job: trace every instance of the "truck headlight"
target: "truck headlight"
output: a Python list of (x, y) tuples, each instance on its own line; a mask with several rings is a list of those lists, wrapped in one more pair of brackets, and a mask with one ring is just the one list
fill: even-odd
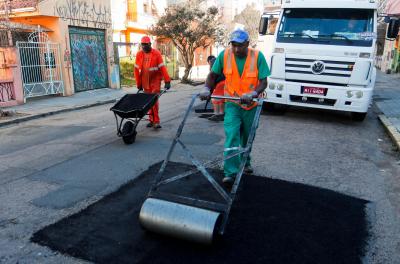
[(357, 91), (356, 94), (357, 99), (358, 98), (362, 98), (363, 96), (363, 92), (361, 91)]
[(353, 92), (351, 91), (347, 91), (346, 94), (347, 97), (350, 98), (353, 96)]
[(270, 83), (269, 86), (270, 89), (273, 90), (274, 90), (276, 86), (275, 83)]
[(278, 84), (277, 87), (278, 90), (281, 91), (283, 90), (284, 85), (282, 84)]
[(274, 51), (274, 53), (284, 53), (284, 48), (275, 48)]

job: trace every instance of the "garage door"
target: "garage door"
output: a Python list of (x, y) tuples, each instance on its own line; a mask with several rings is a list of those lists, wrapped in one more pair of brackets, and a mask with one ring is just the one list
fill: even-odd
[(107, 57), (105, 42), (105, 30), (87, 28), (69, 27), (72, 66), (73, 70), (74, 86), (76, 92), (102, 88), (108, 87), (108, 80)]

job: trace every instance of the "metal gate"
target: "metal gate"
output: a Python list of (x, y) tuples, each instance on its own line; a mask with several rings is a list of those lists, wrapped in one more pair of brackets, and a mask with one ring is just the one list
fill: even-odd
[(76, 92), (108, 87), (108, 78), (107, 57), (105, 41), (105, 30), (96, 29), (73, 27), (69, 27), (71, 51), (71, 56), (75, 90)]
[(60, 44), (49, 42), (47, 34), (39, 31), (29, 35), (28, 42), (22, 42), (18, 41), (16, 44), (19, 52), (24, 93), (24, 98), (26, 98), (55, 94), (64, 94), (64, 86), (62, 74), (60, 50)]

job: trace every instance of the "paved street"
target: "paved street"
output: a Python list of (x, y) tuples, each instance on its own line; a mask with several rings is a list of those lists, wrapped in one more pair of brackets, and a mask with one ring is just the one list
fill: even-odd
[[(137, 176), (151, 165), (163, 159), (174, 135), (190, 97), (199, 88), (180, 85), (161, 97), (161, 120), (163, 127), (159, 132), (146, 128), (144, 119), (140, 124), (136, 143), (126, 146), (116, 135), (115, 119), (109, 109), (113, 104), (108, 104), (42, 118), (0, 128), (0, 263), (83, 263), (78, 259), (60, 254), (28, 241), (34, 232), (65, 217), (81, 210)], [(262, 115), (253, 150), (253, 166), (257, 175), (324, 188), (370, 201), (366, 207), (371, 236), (368, 242), (365, 263), (397, 263), (400, 258), (400, 166), (399, 155), (377, 117), (380, 110), (373, 106), (364, 122), (353, 122), (347, 114), (299, 108), (290, 108), (285, 113), (267, 112)], [(221, 153), (224, 137), (222, 123), (212, 123), (193, 114), (184, 129), (183, 140), (202, 160)], [(188, 163), (179, 152), (173, 159)]]

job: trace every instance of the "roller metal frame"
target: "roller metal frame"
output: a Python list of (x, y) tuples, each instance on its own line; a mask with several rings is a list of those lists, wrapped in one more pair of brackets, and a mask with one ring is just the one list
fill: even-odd
[[(238, 151), (223, 158), (218, 158), (207, 162), (203, 164), (192, 153), (180, 139), (183, 128), (194, 104), (199, 94), (195, 94), (192, 98), (181, 123), (174, 138), (170, 148), (157, 174), (148, 194), (146, 199), (150, 198), (154, 198), (191, 206), (203, 208), (222, 213), (222, 220), (217, 232), (221, 235), (224, 234), (229, 215), (244, 169), (246, 161), (250, 153), (252, 144), (254, 140), (256, 131), (258, 124), (263, 103), (263, 98), (252, 100), (257, 102), (257, 108), (246, 146)], [(184, 178), (199, 171), (209, 181), (214, 188), (222, 197), (224, 199), (224, 203), (213, 202), (169, 193), (164, 193), (157, 191), (159, 187)], [(243, 158), (229, 194), (209, 173), (206, 168), (218, 165), (221, 162), (241, 154), (243, 154)], [(164, 180), (162, 180), (162, 176), (169, 161), (174, 149), (177, 144), (181, 146), (186, 155), (196, 167), (196, 168)], [(217, 96), (212, 96), (212, 98), (218, 99), (239, 100), (241, 99), (237, 97)]]

